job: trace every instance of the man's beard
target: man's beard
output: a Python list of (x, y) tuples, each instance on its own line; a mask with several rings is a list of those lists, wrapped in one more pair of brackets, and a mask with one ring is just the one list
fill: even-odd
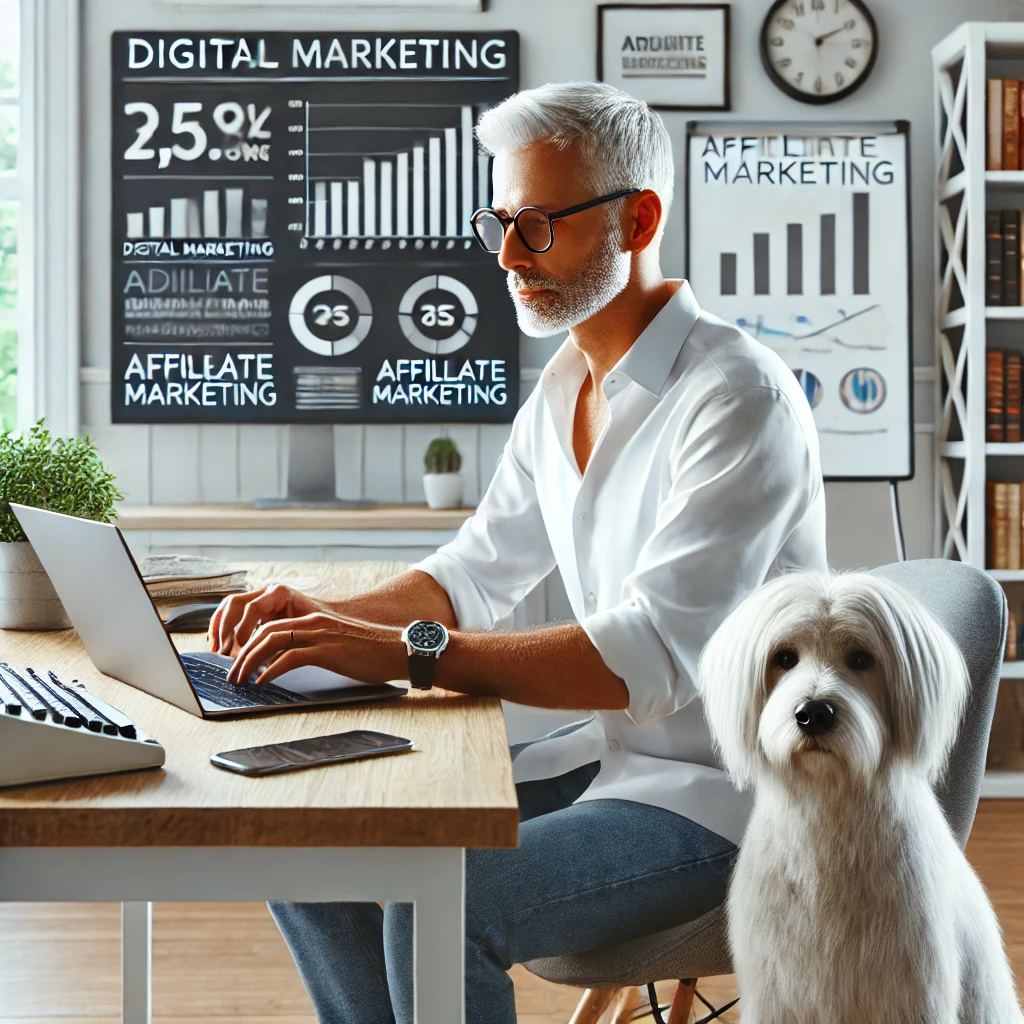
[[(553, 335), (582, 323), (601, 310), (625, 288), (630, 276), (631, 258), (629, 253), (622, 251), (620, 241), (614, 232), (604, 237), (592, 255), (580, 261), (580, 269), (569, 278), (560, 280), (537, 274), (522, 275), (514, 271), (507, 273), (507, 284), (515, 305), (520, 329), (530, 337), (545, 337)], [(518, 295), (518, 289), (543, 288), (551, 290), (526, 300)]]

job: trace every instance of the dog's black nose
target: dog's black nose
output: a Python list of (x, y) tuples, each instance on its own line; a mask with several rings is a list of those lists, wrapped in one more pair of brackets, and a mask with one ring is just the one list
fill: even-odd
[(822, 700), (811, 700), (800, 703), (795, 709), (795, 717), (798, 725), (804, 733), (810, 736), (814, 736), (828, 731), (834, 725), (834, 711), (832, 705)]

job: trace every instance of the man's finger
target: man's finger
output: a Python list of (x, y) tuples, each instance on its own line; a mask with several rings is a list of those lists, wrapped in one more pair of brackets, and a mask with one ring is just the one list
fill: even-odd
[(265, 623), (285, 617), (282, 613), (286, 612), (288, 607), (288, 589), (277, 584), (265, 589), (257, 599), (246, 604), (232, 632), (231, 638), (242, 645), (248, 642), (257, 631), (261, 623)]
[(315, 665), (332, 671), (332, 647), (321, 643), (313, 646), (291, 646), (280, 653), (254, 681), (256, 685), (265, 684), (293, 669), (304, 666)]
[(241, 618), (245, 607), (248, 603), (259, 598), (263, 592), (263, 588), (256, 590), (228, 596), (222, 600), (211, 621), (211, 635), (216, 641), (216, 651), (223, 654), (230, 650), (231, 645), (234, 635), (234, 627)]
[(252, 638), (242, 648), (228, 671), (227, 680), (232, 683), (244, 682), (258, 666), (267, 664), (277, 653), (288, 648), (292, 643), (292, 632), (290, 628), (280, 629), (280, 623), (274, 622), (267, 630)]

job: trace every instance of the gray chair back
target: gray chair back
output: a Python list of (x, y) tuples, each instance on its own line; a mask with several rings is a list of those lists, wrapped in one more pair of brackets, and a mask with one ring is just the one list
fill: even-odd
[[(989, 574), (969, 564), (943, 559), (919, 559), (880, 566), (870, 570), (913, 593), (935, 616), (959, 646), (970, 674), (971, 689), (967, 707), (944, 776), (934, 790), (960, 849), (966, 846), (979, 800), (1007, 630), (1008, 611), (1005, 592)], [(700, 978), (733, 973), (724, 904), (697, 919), (655, 934), (572, 955), (528, 961), (524, 966), (533, 973), (552, 982), (588, 988), (604, 988), (637, 985), (668, 979)]]

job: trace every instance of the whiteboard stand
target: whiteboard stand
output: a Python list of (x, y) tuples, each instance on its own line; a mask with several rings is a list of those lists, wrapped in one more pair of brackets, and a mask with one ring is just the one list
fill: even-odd
[(898, 492), (897, 486), (898, 480), (893, 479), (889, 481), (894, 530), (898, 561), (906, 561), (906, 550), (899, 507)]

